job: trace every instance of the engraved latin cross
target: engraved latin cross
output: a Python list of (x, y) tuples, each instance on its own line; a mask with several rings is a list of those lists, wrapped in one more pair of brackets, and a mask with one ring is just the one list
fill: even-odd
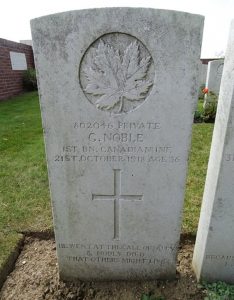
[(102, 195), (92, 194), (92, 200), (110, 200), (114, 201), (114, 239), (118, 240), (120, 237), (120, 204), (122, 200), (131, 201), (140, 201), (143, 199), (143, 195), (122, 195), (121, 190), (121, 170), (117, 169), (114, 169), (114, 191), (113, 195)]

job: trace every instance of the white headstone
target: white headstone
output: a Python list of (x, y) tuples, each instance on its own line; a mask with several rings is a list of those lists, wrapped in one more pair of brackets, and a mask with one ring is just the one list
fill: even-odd
[(21, 53), (15, 52), (10, 51), (10, 56), (12, 68), (12, 70), (27, 70), (27, 63), (25, 53)]
[(215, 125), (208, 168), (206, 181), (196, 242), (193, 261), (193, 266), (198, 279), (204, 279), (208, 281), (213, 281), (220, 280), (234, 283), (234, 186), (233, 182), (234, 176), (234, 22), (232, 23), (230, 34), (221, 84)]
[(200, 77), (200, 81), (199, 88), (201, 85), (205, 85), (206, 84), (206, 80), (208, 65), (206, 64), (202, 64), (201, 62)]
[(27, 44), (25, 45), (32, 46), (32, 40), (20, 40), (20, 43)]
[(33, 43), (40, 90), (40, 97), (46, 146), (60, 274), (62, 279), (104, 280), (125, 279), (167, 278), (175, 276), (176, 256), (180, 233), (181, 213), (183, 205), (184, 190), (193, 114), (197, 100), (199, 73), (199, 62), (203, 23), (203, 17), (180, 12), (138, 8), (109, 8), (67, 12), (32, 20)]
[(220, 60), (214, 60), (209, 62), (208, 65), (206, 81), (206, 86), (208, 89), (210, 91), (214, 93), (218, 96), (219, 94), (221, 79), (223, 70), (224, 60), (222, 59), (218, 59)]

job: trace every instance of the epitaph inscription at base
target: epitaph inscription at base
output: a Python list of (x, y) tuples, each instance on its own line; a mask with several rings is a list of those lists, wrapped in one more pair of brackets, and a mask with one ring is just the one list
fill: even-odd
[(176, 257), (180, 233), (180, 224), (192, 123), (198, 89), (200, 48), (202, 35), (203, 17), (186, 13), (149, 9), (119, 8), (109, 8), (67, 12), (32, 20), (33, 44), (40, 91), (40, 97), (46, 148), (60, 276), (64, 279), (101, 280), (170, 278), (175, 276), (176, 268)]

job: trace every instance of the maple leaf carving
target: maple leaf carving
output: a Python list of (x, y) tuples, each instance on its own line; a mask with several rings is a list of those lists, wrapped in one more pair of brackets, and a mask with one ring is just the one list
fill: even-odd
[(151, 80), (145, 79), (150, 64), (151, 58), (150, 56), (140, 59), (139, 46), (137, 41), (130, 43), (121, 56), (119, 50), (113, 50), (115, 49), (101, 40), (95, 52), (92, 64), (85, 68), (84, 72), (87, 79), (88, 83), (85, 89), (86, 93), (98, 96), (95, 103), (98, 108), (106, 110), (109, 110), (119, 104), (118, 112), (121, 112), (123, 108), (123, 103), (125, 99), (129, 101), (137, 101), (143, 99), (151, 86), (153, 84)]

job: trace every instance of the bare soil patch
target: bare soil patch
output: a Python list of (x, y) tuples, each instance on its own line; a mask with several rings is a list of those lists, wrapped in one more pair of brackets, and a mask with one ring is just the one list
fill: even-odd
[(157, 280), (153, 281), (135, 282), (85, 282), (65, 283), (59, 280), (58, 275), (58, 269), (55, 243), (53, 239), (43, 240), (36, 238), (26, 237), (24, 247), (16, 263), (14, 271), (8, 277), (1, 291), (1, 300), (40, 300), (44, 299), (69, 300), (89, 299), (108, 300), (130, 300), (141, 299), (143, 294), (149, 295), (160, 296), (167, 300), (200, 300), (204, 299), (204, 291), (198, 288), (194, 274), (191, 268), (191, 264), (194, 242), (190, 239), (184, 239), (181, 245), (178, 257), (177, 275), (176, 280), (170, 281), (161, 281)]

